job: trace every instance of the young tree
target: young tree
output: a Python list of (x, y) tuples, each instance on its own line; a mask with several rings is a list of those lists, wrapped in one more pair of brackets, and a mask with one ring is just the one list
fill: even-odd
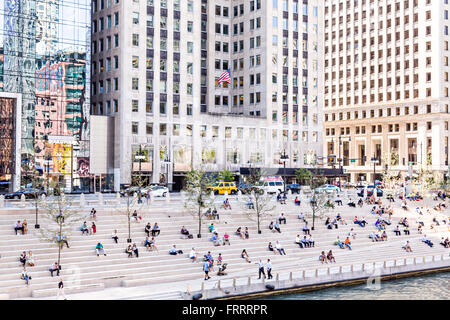
[(318, 168), (314, 168), (314, 177), (310, 180), (310, 186), (312, 191), (312, 195), (309, 204), (312, 212), (313, 224), (311, 230), (314, 230), (315, 226), (315, 220), (316, 216), (323, 219), (324, 212), (330, 208), (330, 207), (334, 207), (334, 203), (332, 200), (335, 196), (335, 192), (331, 193), (325, 190), (321, 189), (316, 190), (319, 186), (323, 185), (326, 181), (324, 174), (323, 176), (323, 171)]
[[(131, 219), (133, 212), (138, 210), (141, 211), (143, 207), (143, 203), (140, 199), (138, 195), (130, 190), (131, 191), (125, 191), (124, 197), (126, 198), (126, 207), (124, 208), (120, 205), (114, 209), (127, 218), (128, 235), (127, 243), (132, 243), (131, 224)], [(144, 183), (141, 175), (139, 175), (132, 178), (133, 185), (137, 185), (139, 188), (138, 192), (142, 190), (139, 190), (143, 187)]]
[(305, 185), (309, 185), (310, 184), (313, 177), (312, 173), (310, 170), (303, 168), (299, 168), (301, 169), (296, 169), (294, 173), (296, 177), (299, 182), (299, 184)]
[(235, 181), (235, 174), (232, 172), (226, 169), (220, 172), (218, 177), (219, 179), (224, 181), (225, 182), (231, 182)]
[(185, 184), (184, 191), (187, 196), (184, 204), (185, 208), (189, 210), (198, 220), (199, 224), (197, 237), (201, 238), (202, 209), (212, 206), (211, 192), (209, 188), (216, 182), (216, 178), (208, 174), (201, 169), (199, 170), (192, 170), (186, 174)]
[(261, 179), (263, 175), (260, 169), (250, 168), (249, 174), (246, 178), (247, 184), (249, 185), (248, 190), (248, 194), (247, 196), (249, 201), (241, 204), (243, 209), (251, 220), (256, 219), (257, 223), (258, 234), (262, 233), (261, 232), (260, 225), (262, 221), (266, 218), (271, 215), (276, 206), (273, 202), (273, 197), (265, 192), (260, 186)]
[(55, 196), (51, 198), (41, 199), (41, 207), (44, 208), (43, 218), (43, 222), (40, 229), (39, 229), (42, 241), (46, 241), (57, 244), (58, 250), (58, 264), (61, 265), (61, 250), (64, 244), (64, 240), (68, 240), (76, 224), (81, 223), (79, 222), (87, 217), (76, 210), (71, 209), (71, 202), (61, 190), (60, 185), (54, 185), (53, 188), (57, 191)]

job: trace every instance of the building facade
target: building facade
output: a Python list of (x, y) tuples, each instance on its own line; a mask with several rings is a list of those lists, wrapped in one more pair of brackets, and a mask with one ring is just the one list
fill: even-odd
[[(209, 171), (231, 170), (236, 171), (243, 166), (280, 167), (280, 155), (285, 152), (288, 157), (287, 168), (311, 166), (322, 153), (322, 111), (323, 77), (321, 29), (320, 24), (323, 19), (323, 1), (271, 0), (220, 0), (216, 1), (196, 0), (128, 0), (98, 0), (93, 2), (92, 35), (92, 100), (91, 113), (97, 116), (111, 117), (114, 135), (108, 143), (114, 146), (113, 166), (94, 166), (103, 169), (95, 172), (100, 187), (118, 189), (123, 185), (132, 183), (133, 177), (142, 176), (147, 182), (175, 184), (174, 188), (179, 190), (184, 173), (201, 165)], [(232, 83), (219, 85), (217, 79), (229, 69)]]
[(90, 48), (90, 37), (91, 5), (90, 0), (0, 0), (0, 143), (1, 147), (0, 168), (0, 177), (3, 191), (12, 191), (30, 182), (35, 170), (47, 180), (55, 180), (69, 190), (76, 186), (89, 188), (89, 170), (78, 170), (89, 165)]
[(449, 38), (448, 1), (414, 0), (397, 1), (391, 0), (325, 0), (324, 5), (324, 68), (325, 72), (324, 95), (324, 154), (335, 157), (334, 166), (343, 166), (350, 181), (373, 181), (386, 168), (401, 178), (414, 175), (422, 168), (428, 168), (442, 177), (448, 171), (449, 105)]

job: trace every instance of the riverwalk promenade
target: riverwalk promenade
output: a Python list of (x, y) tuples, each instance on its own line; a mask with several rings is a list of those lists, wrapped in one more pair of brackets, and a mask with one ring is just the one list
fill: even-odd
[[(69, 238), (70, 248), (63, 247), (61, 258), (61, 276), (65, 284), (65, 293), (68, 299), (191, 299), (200, 292), (203, 299), (223, 298), (268, 291), (267, 285), (272, 283), (274, 290), (343, 281), (430, 269), (444, 269), (450, 267), (450, 250), (439, 244), (441, 238), (450, 236), (448, 220), (450, 210), (437, 211), (432, 208), (439, 202), (428, 198), (424, 201), (408, 201), (409, 211), (402, 209), (400, 200), (390, 203), (383, 199), (384, 206), (392, 205), (394, 212), (386, 229), (388, 241), (372, 242), (368, 235), (376, 230), (374, 223), (379, 216), (370, 214), (373, 205), (366, 204), (355, 208), (347, 206), (347, 198), (358, 199), (351, 191), (341, 195), (344, 204), (326, 211), (321, 218), (315, 218), (315, 230), (310, 230), (316, 246), (302, 249), (294, 242), (297, 235), (303, 236), (302, 228), (305, 223), (297, 218), (300, 212), (305, 214), (308, 226), (312, 227), (311, 209), (307, 202), (307, 196), (303, 196), (301, 206), (295, 206), (291, 197), (286, 205), (277, 203), (272, 215), (261, 222), (262, 233), (258, 235), (256, 221), (250, 219), (243, 209), (246, 197), (229, 196), (232, 210), (221, 209), (223, 197), (215, 197), (220, 220), (203, 220), (202, 237), (197, 239), (198, 220), (183, 207), (183, 199), (179, 194), (166, 199), (154, 199), (138, 208), (138, 214), (143, 217), (142, 222), (131, 222), (131, 237), (139, 249), (139, 257), (128, 258), (126, 252), (128, 233), (128, 227), (124, 198), (119, 200), (114, 196), (106, 197), (100, 202), (94, 197), (84, 203), (74, 201), (74, 209), (88, 214), (93, 206), (97, 211), (97, 233), (86, 236), (76, 227)], [(41, 241), (34, 228), (35, 214), (32, 201), (18, 201), (6, 203), (0, 210), (0, 299), (56, 299), (58, 277), (51, 277), (48, 268), (57, 259), (58, 250), (54, 244)], [(220, 252), (227, 266), (226, 275), (217, 276), (218, 265), (210, 274), (211, 279), (204, 281), (201, 258), (209, 251), (215, 259)], [(146, 236), (144, 228), (148, 222), (160, 225), (161, 234), (155, 238), (158, 251), (147, 251), (142, 243)], [(32, 279), (28, 287), (20, 277), (23, 268), (19, 260), (20, 252), (32, 250), (36, 266), (26, 268)], [(230, 245), (214, 246), (207, 228), (213, 222), (220, 236), (227, 232), (230, 236)], [(270, 257), (273, 269), (271, 280), (258, 279), (258, 264), (259, 258), (266, 262)], [(408, 218), (410, 234), (397, 236), (393, 231), (400, 218)], [(352, 250), (340, 248), (333, 243), (338, 235), (342, 242), (353, 227), (356, 238), (350, 238)], [(268, 226), (271, 220), (275, 221), (281, 212), (287, 217), (287, 224), (281, 224), (281, 233), (269, 231)], [(348, 224), (338, 224), (338, 228), (327, 229), (325, 225), (326, 216), (333, 220), (338, 212)], [(28, 221), (28, 235), (14, 234), (14, 222), (24, 219)], [(332, 250), (337, 263), (322, 264), (318, 258), (321, 252)], [(279, 240), (287, 255), (275, 254), (267, 249), (269, 240), (273, 244)], [(249, 227), (250, 239), (242, 239), (234, 234), (238, 227)], [(193, 239), (182, 239), (180, 231), (183, 225), (194, 235)], [(354, 216), (365, 217), (368, 223), (365, 228), (353, 223)], [(95, 246), (100, 241), (104, 246), (107, 256), (95, 255)], [(200, 262), (192, 262), (187, 256), (193, 247), (198, 254)], [(168, 253), (173, 244), (184, 253), (173, 257)], [(420, 240), (424, 234), (435, 244), (431, 248)], [(117, 245), (110, 236), (116, 228), (120, 239)], [(252, 263), (246, 262), (240, 255), (245, 248)], [(402, 247), (408, 239), (413, 252), (406, 252)], [(429, 212), (424, 208), (420, 216), (415, 207), (430, 207)], [(422, 234), (418, 234), (417, 225), (423, 223)]]

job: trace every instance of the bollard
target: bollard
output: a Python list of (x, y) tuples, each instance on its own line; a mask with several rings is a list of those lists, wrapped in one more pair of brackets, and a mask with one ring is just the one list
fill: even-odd
[(289, 275), (289, 281), (292, 281), (293, 275), (292, 270)]
[(352, 263), (351, 268), (351, 272), (354, 272), (354, 265)]
[(331, 274), (330, 267), (328, 267), (327, 270), (327, 275), (330, 275)]
[(339, 273), (343, 273), (343, 268), (341, 265), (339, 268)]
[(278, 283), (279, 279), (279, 273), (276, 273), (276, 280)]
[(85, 206), (85, 197), (84, 193), (81, 193), (80, 198), (80, 208), (84, 208)]
[(191, 294), (190, 287), (189, 283), (186, 283), (186, 289), (187, 295), (190, 295)]
[(98, 198), (100, 208), (102, 205), (103, 207), (103, 195), (100, 191)]
[(416, 265), (417, 263), (417, 259), (418, 258), (414, 257), (413, 264)]
[(373, 270), (377, 269), (376, 268), (376, 263), (374, 261), (373, 266)]
[(248, 280), (248, 284), (250, 287), (251, 283), (251, 278), (249, 275)]
[(203, 282), (202, 281), (201, 288), (202, 293), (204, 293), (205, 289), (205, 283)]
[(170, 194), (171, 193), (167, 192), (166, 197), (166, 203), (170, 203)]
[(384, 261), (383, 266), (383, 268), (387, 268), (387, 263), (388, 262)]
[(302, 279), (305, 279), (306, 277), (306, 272), (304, 269), (302, 272)]
[(318, 269), (316, 269), (315, 272), (315, 277), (318, 277)]
[(221, 290), (221, 280), (219, 280), (218, 283), (218, 289)]
[(404, 258), (404, 262), (403, 260), (405, 267), (407, 264), (407, 260), (408, 259)]
[(362, 271), (365, 271), (365, 263), (363, 263), (362, 266)]
[(233, 288), (236, 289), (236, 278), (233, 278)]

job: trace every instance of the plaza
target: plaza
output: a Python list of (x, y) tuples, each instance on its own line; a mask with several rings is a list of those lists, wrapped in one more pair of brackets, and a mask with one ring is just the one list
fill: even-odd
[[(277, 203), (272, 215), (263, 220), (261, 227), (262, 233), (258, 235), (255, 221), (250, 220), (244, 209), (246, 200), (245, 195), (228, 196), (233, 210), (224, 210), (222, 204), (225, 196), (215, 196), (220, 220), (202, 219), (202, 238), (196, 238), (198, 222), (183, 206), (185, 198), (182, 194), (174, 194), (165, 199), (152, 198), (149, 204), (145, 201), (137, 211), (142, 218), (142, 222), (131, 222), (131, 239), (139, 247), (139, 257), (128, 258), (125, 252), (128, 236), (125, 198), (118, 204), (116, 195), (104, 195), (100, 204), (98, 195), (86, 197), (84, 207), (77, 196), (73, 200), (73, 209), (85, 213), (89, 223), (89, 212), (94, 206), (97, 211), (96, 217), (97, 233), (90, 235), (81, 235), (80, 227), (75, 227), (69, 238), (70, 248), (63, 247), (61, 254), (61, 276), (65, 284), (65, 294), (70, 299), (191, 299), (195, 293), (202, 292), (206, 297), (208, 291), (220, 289), (223, 296), (232, 293), (234, 288), (250, 284), (278, 283), (301, 277), (309, 283), (313, 283), (325, 275), (339, 279), (345, 279), (342, 275), (382, 266), (399, 267), (412, 264), (423, 270), (438, 263), (442, 266), (450, 266), (449, 250), (439, 244), (442, 237), (446, 238), (450, 235), (448, 223), (449, 210), (437, 211), (432, 208), (439, 202), (427, 197), (424, 202), (408, 200), (409, 211), (401, 209), (401, 201), (397, 199), (393, 203), (394, 213), (391, 218), (391, 224), (386, 229), (388, 241), (374, 242), (367, 236), (376, 230), (374, 223), (379, 215), (370, 215), (371, 205), (365, 204), (361, 207), (349, 208), (347, 198), (357, 199), (353, 189), (342, 191), (343, 206), (338, 206), (325, 212), (323, 218), (315, 218), (315, 229), (310, 231), (315, 243), (314, 247), (301, 249), (294, 241), (297, 235), (303, 236), (302, 228), (305, 223), (297, 218), (300, 211), (304, 214), (310, 229), (313, 223), (308, 202), (308, 195), (301, 195), (302, 205), (295, 206), (290, 195), (286, 205)], [(0, 281), (0, 296), (6, 299), (55, 299), (57, 292), (57, 277), (52, 278), (48, 269), (58, 256), (58, 250), (54, 244), (40, 241), (34, 227), (35, 213), (31, 202), (24, 204), (20, 201), (7, 201), (1, 210)], [(211, 280), (203, 281), (202, 262), (194, 263), (187, 256), (192, 247), (196, 249), (199, 259), (209, 251), (215, 259), (220, 252), (227, 266), (226, 275), (217, 277), (218, 266), (210, 274)], [(147, 251), (142, 243), (146, 236), (144, 229), (147, 222), (160, 225), (161, 234), (155, 237), (158, 251)], [(22, 267), (18, 259), (21, 251), (33, 251), (35, 266), (26, 268), (32, 279), (28, 287), (20, 277)], [(259, 259), (271, 259), (274, 278), (270, 280), (258, 280), (257, 263)], [(230, 245), (214, 246), (207, 228), (213, 222), (220, 236), (227, 232), (230, 236)], [(408, 217), (410, 235), (395, 236), (393, 231), (400, 218)], [(353, 227), (357, 239), (351, 239), (351, 251), (334, 245), (337, 235), (343, 241)], [(275, 221), (281, 212), (287, 217), (287, 224), (281, 224), (281, 233), (269, 231), (268, 226), (271, 221)], [(327, 229), (324, 223), (327, 217), (334, 218), (339, 213), (348, 224), (338, 224), (338, 229)], [(24, 235), (14, 235), (14, 222), (24, 219), (28, 221), (28, 233)], [(332, 250), (337, 263), (322, 264), (318, 259), (320, 252)], [(268, 250), (267, 245), (269, 241), (274, 244), (278, 240), (287, 253), (282, 256)], [(238, 227), (249, 227), (250, 239), (242, 239), (234, 233)], [(182, 239), (179, 231), (183, 225), (194, 235), (193, 239)], [(95, 256), (95, 244), (102, 242), (107, 255)], [(368, 225), (363, 228), (352, 222), (355, 216), (366, 218)], [(169, 255), (169, 249), (175, 244), (184, 254), (173, 256)], [(435, 245), (431, 248), (420, 240), (424, 233)], [(252, 263), (247, 262), (239, 256), (244, 248), (248, 253)], [(407, 252), (401, 248), (408, 239), (414, 252)], [(429, 214), (424, 208), (422, 216), (416, 212), (415, 207), (430, 207)], [(116, 228), (119, 238), (117, 245), (110, 236)], [(422, 235), (417, 232), (418, 221), (423, 222)], [(439, 225), (432, 221), (435, 217)], [(252, 292), (238, 291), (243, 294)]]

